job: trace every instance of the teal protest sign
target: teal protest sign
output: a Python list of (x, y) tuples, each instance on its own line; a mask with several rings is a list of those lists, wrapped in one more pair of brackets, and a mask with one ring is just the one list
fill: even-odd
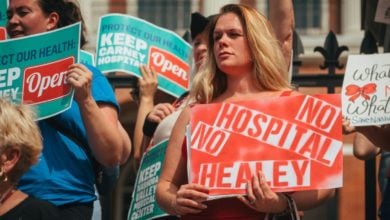
[(94, 55), (93, 54), (89, 52), (84, 50), (80, 50), (80, 57), (79, 59), (80, 63), (85, 64), (92, 65), (90, 66), (95, 66), (94, 57)]
[(191, 52), (192, 48), (188, 43), (175, 33), (169, 30), (160, 27), (138, 18), (121, 14), (109, 14), (101, 17), (99, 26), (96, 53), (96, 65), (102, 72), (106, 73), (119, 71), (127, 73), (138, 77), (142, 76), (138, 66), (143, 65), (147, 65), (155, 70), (158, 74), (159, 88), (171, 95), (178, 97), (189, 89)]
[(8, 0), (0, 0), (0, 40), (2, 40), (6, 39), (6, 35), (7, 36), (5, 27), (7, 22), (7, 16), (6, 12), (8, 7)]
[(161, 210), (156, 202), (155, 197), (156, 186), (159, 178), (167, 146), (168, 140), (166, 140), (154, 146), (143, 156), (139, 170), (137, 174), (135, 185), (133, 192), (132, 199), (128, 215), (128, 220), (135, 220), (142, 219), (140, 220), (152, 219), (158, 217), (166, 216), (167, 214)]
[(73, 90), (70, 85), (66, 83), (66, 73), (69, 65), (78, 62), (79, 50), (80, 22), (67, 27), (44, 33), (21, 38), (5, 40), (0, 42), (0, 96), (9, 98), (13, 102), (27, 104), (32, 106), (37, 110), (38, 119), (43, 119), (54, 115), (64, 111), (70, 107), (73, 96)]

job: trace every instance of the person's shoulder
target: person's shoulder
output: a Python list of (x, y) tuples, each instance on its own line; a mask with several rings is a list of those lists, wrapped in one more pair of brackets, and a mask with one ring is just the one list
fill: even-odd
[(92, 65), (88, 64), (82, 64), (86, 66), (84, 67), (87, 67), (93, 74), (93, 75), (97, 74), (102, 75), (104, 74), (100, 71), (101, 70), (96, 67)]
[(305, 95), (305, 94), (295, 90), (288, 89), (286, 90), (281, 91), (280, 95), (281, 97), (288, 96), (294, 96)]
[(11, 211), (13, 212), (7, 213), (10, 215), (7, 215), (5, 219), (18, 219), (29, 216), (28, 217), (28, 219), (38, 219), (42, 220), (51, 219), (56, 219), (60, 217), (57, 207), (47, 201), (38, 199), (31, 196), (29, 196), (24, 200)]

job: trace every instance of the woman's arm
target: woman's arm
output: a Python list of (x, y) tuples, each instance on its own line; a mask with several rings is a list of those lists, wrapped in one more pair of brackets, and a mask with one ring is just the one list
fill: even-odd
[(190, 119), (190, 109), (186, 108), (181, 114), (176, 122), (170, 137), (160, 178), (157, 186), (156, 195), (156, 199), (160, 207), (168, 213), (175, 215), (182, 215), (190, 213), (196, 213), (207, 207), (201, 203), (207, 199), (207, 189), (203, 186), (192, 184), (187, 184), (187, 170), (186, 161), (182, 154), (182, 147), (185, 136), (186, 125), (187, 125)]
[(291, 195), (292, 199), (293, 198), (297, 205), (298, 210), (302, 210), (303, 211), (312, 209), (320, 205), (324, 202), (330, 198), (334, 196), (335, 190), (336, 189), (322, 189), (320, 190), (299, 191), (292, 194)]
[(139, 104), (134, 131), (133, 142), (134, 140), (134, 157), (137, 162), (139, 162), (141, 158), (142, 154), (142, 147), (143, 133), (142, 129), (147, 115), (153, 109), (154, 105), (154, 97), (158, 86), (157, 75), (154, 70), (152, 70), (145, 66), (140, 66), (140, 70), (142, 74), (142, 78), (139, 79), (139, 92), (140, 90), (139, 99)]
[(377, 147), (387, 151), (390, 151), (390, 125), (384, 125), (382, 126), (362, 126), (356, 127), (356, 133), (354, 141), (354, 147), (361, 147), (368, 146), (371, 148)]
[(88, 141), (97, 160), (105, 166), (113, 166), (127, 160), (131, 150), (131, 144), (130, 139), (120, 124), (118, 118), (118, 113), (116, 108), (110, 104), (97, 104), (92, 95), (91, 87), (92, 79), (92, 74), (88, 68), (81, 64), (74, 64), (69, 67), (67, 78), (68, 82), (72, 85), (75, 90), (74, 97), (79, 106), (82, 119), (87, 133)]
[(293, 5), (292, 0), (270, 0), (269, 3), (270, 10), (269, 11), (269, 20), (273, 28), (277, 38), (279, 40), (286, 62), (287, 66), (289, 68), (292, 54), (293, 34), (295, 24), (294, 15)]

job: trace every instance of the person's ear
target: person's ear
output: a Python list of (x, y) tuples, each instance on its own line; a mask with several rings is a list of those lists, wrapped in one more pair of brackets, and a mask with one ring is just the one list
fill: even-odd
[(20, 151), (19, 149), (9, 149), (2, 153), (1, 156), (2, 165), (5, 173), (9, 173), (14, 167), (17, 163), (19, 161), (21, 152)]
[(51, 12), (47, 18), (47, 23), (46, 27), (47, 31), (49, 31), (57, 28), (59, 20), (59, 14), (56, 12)]

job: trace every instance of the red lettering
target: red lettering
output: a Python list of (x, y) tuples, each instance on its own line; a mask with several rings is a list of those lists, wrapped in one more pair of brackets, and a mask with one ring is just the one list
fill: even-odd
[(297, 185), (303, 185), (303, 177), (306, 172), (307, 168), (309, 164), (309, 161), (305, 160), (301, 160), (302, 164), (300, 168), (299, 163), (301, 161), (293, 161), (295, 160), (291, 161), (292, 165), (296, 175)]
[(225, 141), (226, 143), (227, 138), (226, 133), (220, 130), (217, 130), (212, 133), (212, 134), (207, 140), (206, 144), (205, 142), (206, 147), (206, 151), (211, 154), (215, 154), (219, 152), (221, 148), (223, 148)]
[(337, 112), (335, 108), (329, 105), (327, 105), (322, 108), (321, 109), (315, 122), (315, 125), (319, 128), (323, 130), (327, 130), (332, 124), (336, 116)]
[(234, 105), (225, 103), (221, 105), (223, 106), (222, 107), (221, 110), (220, 110), (216, 121), (214, 125), (214, 126), (223, 128), (229, 130), (230, 127), (237, 113), (238, 107)]
[(232, 129), (235, 132), (240, 133), (246, 130), (247, 127), (249, 122), (251, 119), (252, 115), (250, 111), (246, 109), (240, 109), (237, 115), (237, 118), (236, 116), (233, 124)]
[(282, 171), (281, 167), (285, 167), (288, 166), (288, 161), (276, 161), (274, 162), (273, 177), (273, 183), (275, 187), (283, 187), (288, 186), (288, 182), (281, 182), (280, 180), (280, 176), (286, 176), (287, 172), (286, 171)]
[(331, 164), (331, 161), (330, 161), (326, 159), (325, 158), (326, 154), (329, 150), (330, 146), (332, 142), (330, 138), (325, 137), (325, 140), (324, 140), (319, 152), (319, 153), (316, 158), (317, 160), (326, 164)]
[(386, 85), (385, 88), (385, 97), (388, 97), (389, 95), (390, 90), (390, 86), (388, 85)]
[(199, 184), (203, 185), (207, 185), (211, 187), (213, 187), (216, 185), (217, 177), (219, 176), (215, 175), (217, 172), (217, 164), (201, 164), (200, 166), (199, 179), (198, 181), (194, 180), (195, 182), (199, 182)]
[(271, 118), (271, 119), (265, 131), (264, 135), (262, 139), (263, 141), (267, 142), (268, 138), (269, 138), (270, 134), (278, 134), (280, 131), (283, 124), (282, 120), (275, 118)]
[(280, 146), (284, 146), (286, 140), (288, 135), (289, 134), (291, 130), (292, 124), (288, 123), (287, 122), (286, 127), (283, 132), (281, 137), (280, 137), (278, 145)]
[(225, 188), (231, 187), (231, 184), (233, 183), (229, 183), (229, 181), (224, 183), (224, 178), (227, 177), (231, 177), (231, 172), (229, 168), (231, 168), (233, 165), (233, 163), (221, 163), (218, 168), (218, 172), (217, 177), (218, 175), (217, 182), (217, 186), (220, 187), (227, 187)]
[(210, 126), (201, 122), (196, 125), (194, 132), (191, 138), (191, 148), (197, 149), (204, 152), (215, 156), (218, 155), (221, 150), (222, 150), (230, 135), (229, 133)]
[[(309, 137), (302, 147), (299, 151), (298, 153), (304, 155), (312, 157), (310, 158), (315, 158), (318, 153), (318, 147), (320, 146), (321, 136), (318, 134), (313, 132)], [(308, 155), (306, 154), (308, 151)]]
[(253, 137), (257, 137), (258, 136), (262, 133), (262, 129), (260, 125), (261, 122), (265, 122), (267, 121), (267, 117), (266, 116), (261, 114), (258, 114), (254, 116), (253, 120), (254, 128), (249, 128), (248, 131), (248, 135)]
[(204, 149), (204, 145), (203, 145), (205, 138), (207, 138), (210, 133), (211, 133), (212, 127), (200, 122), (199, 122), (194, 130), (194, 132), (191, 137), (191, 147), (195, 149), (202, 150), (203, 147)]
[[(251, 172), (250, 168), (249, 163), (244, 163), (239, 166), (239, 167), (237, 175), (236, 187), (239, 188), (244, 184), (246, 185), (247, 180), (250, 180), (252, 175)], [(256, 163), (256, 170), (261, 170), (261, 163)]]
[(302, 138), (303, 134), (304, 134), (308, 131), (304, 128), (296, 126), (298, 127), (295, 128), (296, 134), (296, 136), (295, 134), (292, 144), (291, 142), (290, 150), (295, 151), (297, 150), (298, 145)]
[(320, 107), (321, 107), (321, 103), (320, 101), (316, 101), (313, 97), (309, 96), (306, 96), (303, 107), (300, 110), (297, 117), (297, 120), (299, 120), (309, 124), (313, 124), (312, 123), (318, 112)]

